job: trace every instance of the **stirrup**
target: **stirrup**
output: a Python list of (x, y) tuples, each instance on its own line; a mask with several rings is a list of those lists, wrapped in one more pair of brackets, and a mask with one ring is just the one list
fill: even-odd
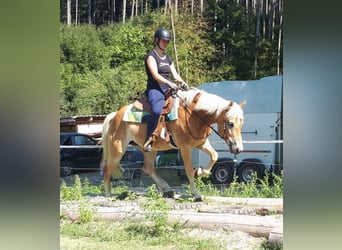
[(147, 152), (151, 152), (152, 150), (153, 143), (152, 138), (153, 137), (149, 137), (149, 139), (145, 142), (144, 147), (143, 145), (145, 151)]

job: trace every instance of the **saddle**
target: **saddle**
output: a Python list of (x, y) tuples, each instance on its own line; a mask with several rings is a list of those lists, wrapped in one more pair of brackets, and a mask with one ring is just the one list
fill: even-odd
[[(133, 105), (136, 109), (141, 110), (147, 112), (151, 112), (151, 106), (149, 102), (148, 97), (146, 94), (146, 92), (144, 92), (140, 97), (133, 102)], [(165, 94), (165, 101), (161, 115), (166, 115), (170, 113), (174, 105), (174, 99), (172, 90), (168, 90)]]
[[(171, 111), (174, 106), (175, 99), (174, 98), (175, 93), (173, 89), (169, 89), (165, 94), (165, 101), (162, 112), (158, 120), (158, 124), (152, 135), (150, 139), (151, 142), (155, 142), (156, 140), (159, 136), (162, 137), (168, 144), (170, 141), (170, 134), (166, 126), (167, 120), (167, 116)], [(146, 92), (145, 92), (139, 97), (141, 98), (137, 99), (133, 102), (133, 106), (137, 109), (147, 112), (151, 112), (151, 106), (148, 100), (148, 95), (147, 97)]]

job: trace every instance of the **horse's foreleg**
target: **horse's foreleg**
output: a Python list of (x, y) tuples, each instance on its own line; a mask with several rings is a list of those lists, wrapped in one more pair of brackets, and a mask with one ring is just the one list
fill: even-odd
[(180, 149), (183, 161), (185, 167), (185, 171), (189, 182), (190, 190), (196, 201), (200, 201), (202, 200), (201, 195), (197, 190), (195, 186), (194, 179), (194, 173), (195, 173), (193, 168), (192, 161), (191, 152), (191, 148), (189, 147), (184, 148), (184, 147)]
[(163, 196), (166, 197), (173, 198), (174, 195), (173, 192), (167, 182), (156, 174), (154, 162), (156, 157), (157, 152), (156, 151), (152, 151), (150, 152), (145, 152), (144, 155), (144, 162), (143, 171), (151, 177), (157, 185), (159, 190), (162, 192), (163, 192)]
[(208, 139), (207, 139), (204, 144), (197, 148), (199, 149), (206, 153), (210, 156), (210, 161), (206, 167), (202, 168), (198, 168), (197, 173), (198, 176), (202, 176), (202, 175), (206, 176), (210, 174), (212, 172), (210, 172), (213, 166), (217, 160), (218, 158), (218, 154), (214, 149), (210, 143)]

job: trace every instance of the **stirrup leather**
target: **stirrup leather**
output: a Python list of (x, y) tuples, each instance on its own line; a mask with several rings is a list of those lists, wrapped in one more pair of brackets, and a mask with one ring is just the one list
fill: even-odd
[(145, 151), (149, 152), (152, 151), (153, 144), (156, 140), (157, 136), (154, 134), (152, 134), (151, 137), (149, 137), (146, 141), (143, 146)]

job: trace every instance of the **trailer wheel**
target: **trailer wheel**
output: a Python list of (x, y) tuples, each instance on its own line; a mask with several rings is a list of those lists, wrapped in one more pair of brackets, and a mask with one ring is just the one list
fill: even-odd
[(244, 182), (247, 183), (249, 182), (254, 178), (262, 179), (263, 177), (263, 172), (261, 169), (263, 168), (263, 164), (262, 166), (257, 166), (260, 165), (256, 162), (241, 162), (241, 163), (238, 169), (238, 174), (239, 180)]
[(232, 182), (233, 180), (234, 171), (232, 166), (230, 164), (226, 163), (216, 163), (211, 171), (211, 181), (215, 184), (228, 184)]

